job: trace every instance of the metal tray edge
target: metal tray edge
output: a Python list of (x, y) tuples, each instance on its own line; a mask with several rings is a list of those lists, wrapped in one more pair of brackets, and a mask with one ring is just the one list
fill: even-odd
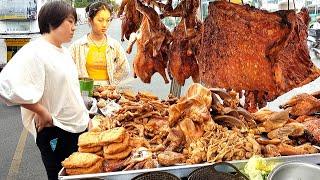
[[(140, 174), (149, 172), (158, 171), (163, 171), (168, 172), (174, 174), (179, 177), (187, 177), (191, 172), (197, 168), (210, 165), (214, 163), (200, 163), (202, 164), (184, 165), (178, 166), (162, 167), (150, 169), (133, 170), (127, 171), (123, 171), (111, 172), (91, 174), (75, 175), (70, 176), (66, 175), (65, 170), (64, 168), (61, 169), (58, 175), (59, 179), (63, 180), (76, 179), (97, 178), (120, 179), (130, 179)], [(277, 157), (265, 158), (267, 162), (269, 161), (280, 162), (299, 161), (311, 163), (315, 164), (319, 164), (320, 162), (320, 153), (315, 153), (317, 154), (296, 155), (292, 156), (283, 156)], [(244, 166), (248, 161), (249, 160), (236, 160), (234, 161), (227, 161), (235, 166), (241, 170)]]

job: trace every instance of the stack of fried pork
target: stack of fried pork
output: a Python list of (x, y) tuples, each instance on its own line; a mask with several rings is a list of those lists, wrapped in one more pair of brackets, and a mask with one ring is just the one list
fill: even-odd
[(79, 148), (78, 149), (79, 152), (90, 153), (92, 153), (101, 156), (103, 152), (102, 149), (102, 147), (99, 140), (100, 132), (85, 132), (79, 136), (78, 143)]
[(118, 160), (124, 159), (130, 154), (132, 149), (129, 145), (130, 136), (126, 133), (125, 128), (121, 127), (117, 128), (115, 128), (105, 131), (102, 132), (100, 136), (100, 142), (103, 146), (104, 144), (103, 151), (103, 155), (106, 161), (107, 160)]
[(99, 156), (94, 154), (88, 153), (75, 152), (63, 161), (62, 164), (66, 169), (66, 173), (69, 175), (88, 174), (94, 173), (98, 173), (102, 172), (103, 166), (103, 158)]

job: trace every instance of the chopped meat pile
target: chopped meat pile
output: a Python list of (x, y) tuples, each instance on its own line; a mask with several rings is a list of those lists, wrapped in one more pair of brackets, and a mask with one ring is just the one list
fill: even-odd
[(233, 89), (237, 91), (244, 90), (248, 92), (253, 92), (247, 102), (251, 106), (256, 107), (258, 102), (261, 107), (263, 102), (272, 100), (278, 96), (294, 88), (310, 82), (319, 76), (319, 71), (310, 60), (309, 52), (306, 44), (307, 34), (307, 25), (310, 21), (308, 13), (306, 9), (302, 9), (298, 14), (293, 11), (279, 11), (272, 13), (254, 8), (247, 5), (239, 5), (222, 1), (216, 1), (209, 4), (209, 15), (204, 22), (204, 33), (202, 39), (203, 43), (198, 59), (200, 74), (200, 79), (207, 85), (213, 87), (219, 87)]

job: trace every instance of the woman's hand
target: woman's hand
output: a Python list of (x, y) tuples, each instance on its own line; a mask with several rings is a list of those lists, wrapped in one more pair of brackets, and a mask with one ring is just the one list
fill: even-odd
[(53, 125), (51, 114), (46, 110), (44, 110), (44, 112), (37, 113), (35, 119), (35, 124), (37, 131), (38, 132), (39, 132), (45, 127), (52, 127)]
[(34, 103), (36, 104), (22, 104), (21, 106), (29, 110), (34, 112), (36, 114), (35, 119), (35, 124), (37, 132), (39, 132), (45, 127), (52, 127), (53, 125), (52, 119), (51, 115), (45, 107), (38, 103)]

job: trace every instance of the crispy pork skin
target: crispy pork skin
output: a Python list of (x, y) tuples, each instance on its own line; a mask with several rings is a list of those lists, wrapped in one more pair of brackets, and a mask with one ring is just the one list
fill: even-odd
[(201, 50), (198, 60), (200, 73), (200, 79), (207, 85), (213, 87), (219, 87), (233, 89), (237, 91), (244, 90), (251, 92), (256, 92), (253, 98), (249, 108), (265, 104), (263, 102), (272, 100), (278, 96), (294, 88), (305, 84), (313, 80), (319, 76), (319, 71), (310, 60), (309, 52), (307, 46), (307, 26), (310, 20), (307, 9), (303, 9), (298, 13), (291, 11), (278, 11), (272, 13), (254, 8), (247, 5), (239, 5), (222, 1), (216, 1), (209, 4), (209, 14), (204, 23), (204, 31), (202, 39)]

